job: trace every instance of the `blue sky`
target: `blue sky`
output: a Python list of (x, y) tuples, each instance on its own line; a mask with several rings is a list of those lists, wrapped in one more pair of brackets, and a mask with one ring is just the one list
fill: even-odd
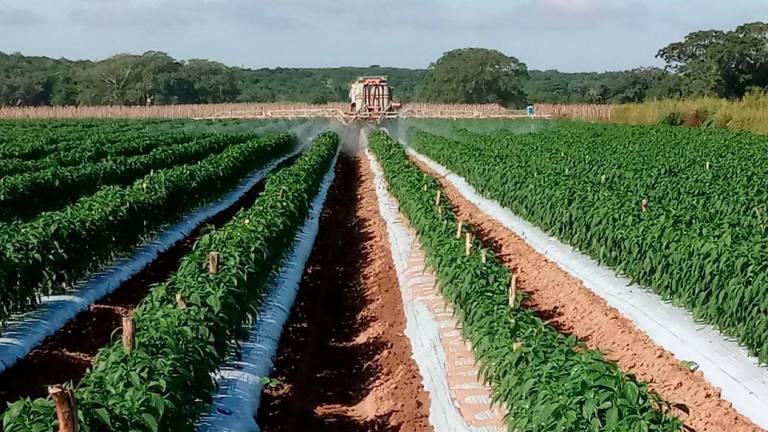
[(0, 51), (57, 57), (97, 59), (121, 52), (141, 52), (152, 49), (165, 51), (178, 58), (209, 58), (233, 65), (252, 67), (365, 66), (372, 64), (408, 67), (426, 67), (444, 52), (454, 48), (474, 46), (494, 48), (521, 59), (531, 68), (570, 71), (605, 71), (660, 64), (653, 57), (658, 49), (692, 31), (711, 28), (730, 29), (744, 22), (768, 20), (768, 0), (384, 0), (380, 1), (338, 0), (0, 0)]

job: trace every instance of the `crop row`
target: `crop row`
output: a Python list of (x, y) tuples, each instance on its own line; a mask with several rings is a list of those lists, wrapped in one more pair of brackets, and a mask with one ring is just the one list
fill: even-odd
[(0, 316), (4, 321), (13, 313), (24, 311), (35, 306), (40, 296), (60, 293), (86, 274), (97, 270), (150, 236), (164, 225), (176, 221), (184, 212), (231, 189), (248, 173), (289, 152), (295, 147), (295, 140), (291, 135), (281, 134), (253, 140), (233, 146), (196, 164), (182, 165), (151, 173), (127, 186), (107, 186), (60, 211), (44, 213), (30, 222), (13, 224), (0, 231)]
[(32, 171), (38, 171), (50, 168), (73, 166), (96, 162), (109, 157), (122, 156), (133, 156), (147, 153), (159, 147), (187, 142), (191, 141), (196, 138), (205, 138), (205, 136), (194, 137), (188, 134), (168, 131), (149, 134), (131, 134), (117, 135), (118, 139), (103, 139), (103, 137), (83, 134), (78, 138), (79, 144), (76, 148), (54, 152), (39, 159), (32, 160), (15, 158), (9, 159), (0, 159), (0, 178)]
[[(135, 312), (136, 338), (135, 349), (130, 353), (119, 343), (99, 351), (93, 370), (89, 371), (75, 392), (81, 432), (124, 432), (191, 431), (195, 420), (208, 403), (213, 385), (211, 375), (223, 360), (232, 341), (243, 337), (246, 323), (255, 315), (271, 278), (290, 249), (337, 151), (337, 135), (328, 133), (319, 137), (311, 148), (292, 165), (269, 175), (263, 192), (250, 209), (242, 211), (228, 224), (201, 237), (189, 255), (184, 258), (178, 271), (164, 284), (156, 286)], [(5, 432), (54, 431), (53, 403), (45, 398), (33, 401), (23, 400), (11, 405), (3, 417)], [(219, 252), (220, 264), (217, 274), (210, 274), (207, 263), (211, 251)]]
[(748, 133), (639, 126), (593, 125), (566, 122), (545, 131), (531, 134), (461, 135), (456, 141), (419, 132), (412, 141), (414, 147), (461, 175), (483, 195), (493, 199), (563, 241), (659, 293), (663, 297), (692, 311), (695, 317), (715, 324), (724, 332), (737, 338), (764, 362), (768, 360), (768, 154), (768, 140)]
[(250, 133), (265, 134), (285, 131), (298, 123), (289, 119), (205, 121), (174, 119), (106, 120), (66, 119), (68, 120), (0, 120), (0, 161), (24, 161), (33, 162), (40, 159), (47, 159), (55, 164), (60, 157), (62, 162), (68, 162), (70, 158), (76, 158), (77, 151), (82, 151), (86, 157), (90, 157), (94, 160), (101, 156), (89, 154), (104, 149), (108, 154), (113, 146), (120, 147), (127, 141), (151, 141), (169, 134), (176, 135), (186, 135), (190, 138), (201, 138), (215, 134), (234, 134), (246, 131)]
[(160, 130), (168, 130), (173, 123), (165, 121), (152, 120), (132, 121), (122, 120), (102, 121), (82, 120), (48, 121), (0, 121), (0, 159), (13, 159), (34, 160), (59, 151), (68, 150), (74, 150), (82, 144), (85, 139), (92, 139), (106, 145), (118, 142), (125, 134), (134, 135), (149, 136), (155, 134)]
[(383, 133), (378, 132), (371, 135), (368, 143), (382, 164), (390, 192), (398, 199), (399, 207), (415, 230), (425, 250), (428, 264), (435, 269), (443, 296), (453, 304), (465, 337), (470, 341), (479, 364), (482, 378), (491, 385), (494, 402), (501, 403), (506, 407), (508, 428), (516, 431), (677, 431), (681, 425), (677, 419), (666, 414), (666, 405), (642, 383), (624, 375), (617, 366), (604, 360), (601, 353), (588, 349), (573, 337), (563, 336), (521, 305), (521, 294), (517, 295), (511, 307), (509, 296), (511, 273), (492, 256), (484, 264), (478, 250), (483, 246), (475, 241), (475, 251), (468, 256), (465, 252), (465, 240), (455, 238), (457, 220), (449, 202), (436, 199), (442, 188), (435, 179), (426, 175), (408, 159), (402, 147)]
[(199, 139), (186, 143), (159, 147), (144, 155), (132, 156), (118, 156), (99, 162), (71, 167), (54, 168), (11, 176), (3, 179), (0, 183), (0, 221), (25, 220), (35, 216), (43, 211), (55, 210), (75, 201), (79, 198), (93, 193), (105, 185), (120, 185), (130, 183), (152, 171), (199, 161), (232, 145), (242, 143), (254, 138), (254, 135), (219, 135)]

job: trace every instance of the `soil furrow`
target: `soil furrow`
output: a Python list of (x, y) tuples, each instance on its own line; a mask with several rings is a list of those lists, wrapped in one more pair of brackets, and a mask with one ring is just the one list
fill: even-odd
[(720, 431), (725, 432), (762, 430), (735, 410), (730, 403), (721, 398), (720, 391), (706, 380), (700, 371), (689, 371), (669, 352), (657, 345), (644, 333), (602, 299), (584, 286), (581, 282), (538, 253), (521, 238), (494, 219), (484, 213), (460, 194), (450, 181), (436, 174), (427, 166), (416, 159), (411, 158), (420, 168), (440, 181), (458, 216), (474, 225), (479, 239), (496, 253), (500, 260), (519, 275), (518, 288), (529, 296), (524, 304), (564, 334), (573, 334), (590, 348), (604, 351), (606, 359), (617, 363), (622, 370), (637, 377), (638, 380), (648, 382), (652, 390), (674, 405), (675, 414), (683, 420), (687, 431)]
[(389, 251), (385, 225), (379, 213), (370, 170), (365, 159), (342, 155), (339, 160), (336, 180), (330, 191), (320, 226), (320, 231), (304, 274), (295, 306), (284, 332), (276, 360), (274, 377), (280, 384), (265, 391), (257, 420), (260, 426), (266, 431), (431, 431), (428, 421), (429, 398), (421, 384), (421, 377), (411, 355), (410, 343), (404, 335), (405, 321), (397, 278)]

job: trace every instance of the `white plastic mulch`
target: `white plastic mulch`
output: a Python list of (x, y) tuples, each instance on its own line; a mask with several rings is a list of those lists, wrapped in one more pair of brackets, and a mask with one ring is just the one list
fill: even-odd
[(260, 431), (255, 417), (259, 408), (263, 388), (262, 377), (270, 377), (273, 367), (273, 359), (276, 353), (284, 325), (288, 318), (296, 296), (306, 263), (310, 255), (319, 227), (320, 218), (329, 189), (335, 176), (336, 157), (325, 176), (318, 193), (312, 202), (309, 213), (303, 227), (298, 233), (291, 252), (285, 260), (279, 272), (272, 281), (267, 295), (251, 328), (249, 338), (241, 347), (239, 353), (233, 352), (216, 376), (218, 390), (213, 396), (213, 402), (209, 411), (199, 418), (196, 428), (200, 432), (256, 432)]
[(568, 273), (581, 280), (585, 286), (603, 299), (648, 335), (655, 343), (674, 354), (680, 361), (692, 361), (696, 363), (708, 381), (721, 389), (721, 396), (732, 404), (741, 413), (761, 427), (768, 428), (768, 368), (763, 367), (745, 349), (710, 325), (695, 321), (689, 311), (664, 301), (661, 297), (621, 276), (608, 267), (600, 264), (571, 247), (562, 243), (503, 207), (498, 202), (483, 197), (463, 178), (411, 148), (407, 148), (408, 153), (426, 164), (439, 175), (451, 182), (463, 196), (484, 212), (521, 237), (538, 252), (554, 262)]
[(300, 149), (292, 154), (275, 160), (263, 168), (253, 172), (233, 190), (219, 199), (197, 209), (185, 216), (182, 220), (159, 233), (155, 240), (136, 249), (130, 256), (118, 260), (106, 270), (92, 276), (64, 295), (60, 295), (44, 297), (35, 310), (12, 319), (4, 328), (0, 329), (0, 374), (27, 355), (47, 337), (55, 333), (78, 314), (94, 303), (116, 290), (120, 285), (141, 271), (162, 253), (187, 236), (209, 218), (231, 206), (247, 192), (264, 178), (272, 170), (282, 162), (296, 154)]
[(409, 338), (414, 359), (422, 376), (424, 388), (430, 394), (430, 408), (429, 421), (436, 432), (506, 432), (503, 410), (490, 404), (490, 389), (478, 380), (478, 369), (471, 347), (463, 341), (451, 308), (440, 294), (437, 282), (433, 273), (427, 269), (423, 249), (405, 217), (401, 215), (395, 198), (388, 192), (382, 169), (376, 159), (370, 152), (366, 152), (374, 175), (374, 183), (379, 205), (379, 210), (386, 224), (389, 244), (398, 278), (406, 319), (405, 335)]

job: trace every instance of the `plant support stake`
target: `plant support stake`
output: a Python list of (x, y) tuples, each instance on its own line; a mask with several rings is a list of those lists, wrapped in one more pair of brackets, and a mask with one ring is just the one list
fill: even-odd
[(78, 432), (76, 405), (72, 389), (66, 389), (61, 385), (55, 385), (48, 388), (48, 392), (54, 402), (59, 427), (58, 432)]
[(517, 280), (518, 276), (515, 274), (513, 274), (511, 280), (509, 291), (509, 305), (511, 309), (515, 309), (516, 302), (515, 304), (515, 302), (517, 290)]
[(178, 308), (183, 310), (187, 308), (187, 304), (184, 299), (181, 293), (176, 293), (176, 303)]
[(126, 352), (130, 353), (134, 350), (135, 346), (135, 324), (132, 313), (122, 316), (122, 342)]
[(472, 247), (472, 234), (468, 232), (467, 231), (465, 238), (465, 253), (466, 257), (471, 255)]
[(459, 221), (457, 225), (456, 235), (456, 239), (460, 239), (461, 238), (461, 234), (463, 230), (463, 221)]
[(219, 270), (220, 256), (221, 255), (217, 252), (210, 252), (209, 255), (209, 273), (212, 274), (217, 274)]

